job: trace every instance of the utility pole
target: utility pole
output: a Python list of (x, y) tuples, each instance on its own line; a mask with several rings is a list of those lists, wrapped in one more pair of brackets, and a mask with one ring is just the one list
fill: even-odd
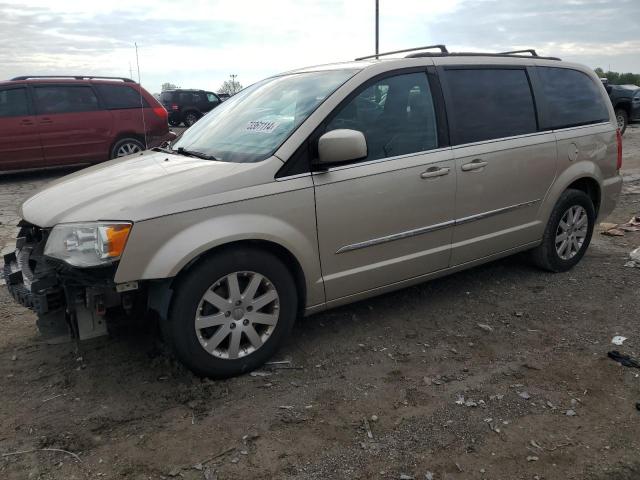
[(232, 74), (230, 75), (232, 88), (233, 89), (232, 94), (238, 93), (235, 91), (237, 90), (235, 78), (236, 80), (237, 76), (236, 74)]
[(379, 48), (379, 0), (375, 0), (375, 49), (376, 59), (378, 58)]

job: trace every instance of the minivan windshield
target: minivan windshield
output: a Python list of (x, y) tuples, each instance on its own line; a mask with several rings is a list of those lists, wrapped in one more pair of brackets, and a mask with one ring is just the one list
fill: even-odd
[(220, 161), (243, 163), (258, 162), (271, 156), (298, 126), (302, 124), (320, 104), (340, 86), (356, 73), (356, 69), (341, 69), (290, 74), (268, 78), (245, 89), (231, 97), (202, 118), (193, 126), (187, 130), (179, 140), (171, 146), (174, 151), (189, 152)]

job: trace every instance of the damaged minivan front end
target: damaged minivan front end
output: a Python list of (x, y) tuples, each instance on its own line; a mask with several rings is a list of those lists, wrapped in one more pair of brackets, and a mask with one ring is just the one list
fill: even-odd
[(16, 301), (34, 311), (38, 317), (37, 326), (45, 337), (58, 337), (67, 333), (77, 340), (89, 339), (107, 334), (106, 314), (108, 310), (117, 308), (130, 314), (134, 306), (143, 294), (137, 282), (119, 285), (114, 282), (115, 271), (132, 226), (130, 222), (81, 223), (59, 224), (52, 228), (41, 228), (22, 220), (19, 225), (15, 251), (4, 256), (4, 275), (9, 292)]

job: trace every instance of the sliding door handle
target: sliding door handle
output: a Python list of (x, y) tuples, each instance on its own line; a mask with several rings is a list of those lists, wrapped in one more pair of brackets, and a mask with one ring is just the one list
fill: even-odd
[(451, 168), (447, 167), (431, 167), (419, 175), (423, 179), (433, 178), (443, 176), (449, 174)]
[(461, 170), (466, 172), (468, 171), (472, 171), (481, 169), (488, 165), (488, 162), (480, 160), (481, 159), (476, 159), (471, 162), (466, 164), (461, 165)]

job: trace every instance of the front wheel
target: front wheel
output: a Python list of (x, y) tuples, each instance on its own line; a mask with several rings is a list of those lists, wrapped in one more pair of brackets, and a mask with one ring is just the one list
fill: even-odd
[(626, 110), (620, 109), (616, 109), (615, 113), (617, 122), (618, 128), (619, 129), (621, 134), (624, 134), (625, 131), (629, 122), (629, 116)]
[(532, 251), (533, 262), (543, 269), (555, 272), (566, 272), (580, 261), (589, 245), (593, 232), (596, 214), (592, 200), (584, 191), (569, 189), (563, 193), (553, 209), (544, 233), (542, 243)]
[(203, 260), (189, 271), (177, 283), (165, 331), (179, 359), (196, 374), (214, 378), (224, 378), (248, 372), (260, 366), (274, 354), (293, 326), (297, 312), (297, 297), (295, 283), (289, 271), (279, 259), (271, 254), (260, 250), (242, 248), (224, 251)]

